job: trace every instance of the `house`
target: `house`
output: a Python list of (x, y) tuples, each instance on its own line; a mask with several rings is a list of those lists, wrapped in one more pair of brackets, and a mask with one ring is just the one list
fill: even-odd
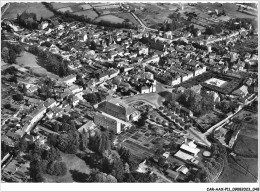
[(72, 85), (76, 80), (76, 75), (72, 75), (74, 74), (67, 76), (61, 79), (61, 82), (63, 82), (68, 86)]
[(29, 93), (33, 93), (38, 90), (38, 87), (36, 85), (31, 85), (27, 90)]
[(78, 130), (78, 132), (83, 133), (83, 131), (88, 132), (88, 130), (92, 129), (94, 126), (95, 125), (93, 121), (88, 121), (88, 122), (81, 126)]
[(169, 177), (175, 180), (179, 177), (179, 173), (170, 169), (167, 169), (166, 172), (168, 176)]
[(43, 101), (39, 99), (31, 98), (28, 97), (28, 100), (27, 100), (30, 105), (33, 106), (38, 106), (38, 105), (43, 103)]
[(248, 92), (248, 87), (244, 85), (242, 86), (238, 89), (232, 92), (233, 95), (243, 97), (247, 96)]
[(72, 101), (72, 105), (75, 106), (79, 103), (80, 100), (79, 99), (77, 96), (73, 96)]
[(190, 89), (195, 92), (195, 93), (200, 94), (202, 86), (199, 84), (198, 85), (192, 86)]
[(57, 106), (57, 102), (52, 98), (49, 98), (44, 101), (44, 106), (47, 108), (51, 108), (55, 106)]
[(86, 42), (88, 38), (87, 34), (84, 32), (80, 34), (79, 33), (78, 40), (81, 42)]
[(180, 166), (180, 167), (176, 169), (177, 172), (181, 172), (182, 173), (185, 175), (189, 172), (189, 169), (183, 165)]
[(54, 118), (55, 117), (61, 117), (63, 112), (63, 109), (57, 107), (53, 107), (52, 110)]
[(69, 88), (73, 94), (79, 93), (79, 92), (83, 91), (83, 87), (77, 86), (78, 85), (73, 85)]
[(183, 160), (191, 160), (195, 158), (193, 157), (196, 157), (198, 153), (201, 150), (197, 148), (193, 145), (189, 144), (190, 145), (184, 144), (182, 144), (179, 151), (174, 155), (174, 156), (179, 158)]
[(150, 72), (145, 72), (142, 74), (142, 78), (147, 79), (153, 80), (154, 78), (154, 74)]
[(49, 118), (47, 119), (52, 119), (54, 115), (53, 111), (50, 111), (45, 115)]
[(42, 104), (38, 106), (30, 115), (32, 118), (31, 122), (32, 124), (38, 121), (43, 117), (46, 112), (47, 108)]
[(148, 47), (144, 46), (141, 46), (137, 48), (139, 49), (138, 53), (140, 55), (148, 55), (149, 51)]
[(96, 113), (94, 117), (94, 122), (95, 124), (103, 127), (110, 130), (111, 130), (115, 131), (113, 132), (118, 134), (120, 133), (122, 128), (121, 126), (122, 124), (116, 120), (104, 115), (100, 113)]
[(39, 28), (42, 30), (48, 27), (49, 23), (47, 21), (43, 21), (40, 25)]

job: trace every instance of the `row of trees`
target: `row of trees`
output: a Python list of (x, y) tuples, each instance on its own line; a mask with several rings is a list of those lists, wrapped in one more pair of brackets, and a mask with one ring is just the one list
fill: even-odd
[(8, 42), (4, 41), (1, 41), (1, 54), (2, 58), (4, 61), (5, 62), (11, 64), (16, 63), (16, 60), (17, 56), (21, 54), (23, 50), (23, 46), (22, 46), (19, 44), (12, 44)]
[(62, 56), (48, 52), (44, 51), (40, 49), (35, 45), (29, 47), (29, 52), (31, 52), (33, 54), (38, 56), (39, 65), (40, 65), (45, 68), (46, 68), (46, 70), (51, 72), (62, 77), (69, 75), (71, 72), (68, 67), (69, 61), (63, 59)]

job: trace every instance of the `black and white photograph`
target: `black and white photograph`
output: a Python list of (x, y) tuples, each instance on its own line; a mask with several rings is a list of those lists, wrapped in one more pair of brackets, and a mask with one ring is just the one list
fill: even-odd
[[(258, 1), (245, 2), (189, 1), (144, 2), (140, 1), (79, 1), (75, 2), (71, 1), (9, 1), (1, 2), (1, 182), (5, 190), (15, 190), (14, 186), (21, 184), (47, 186), (58, 185), (50, 190), (90, 190), (95, 187), (110, 186), (117, 188), (105, 187), (98, 190), (136, 190), (138, 185), (148, 186), (137, 189), (149, 191), (157, 190), (216, 191), (259, 191), (258, 160)], [(29, 190), (46, 190), (38, 186)], [(23, 186), (15, 189), (22, 190)]]

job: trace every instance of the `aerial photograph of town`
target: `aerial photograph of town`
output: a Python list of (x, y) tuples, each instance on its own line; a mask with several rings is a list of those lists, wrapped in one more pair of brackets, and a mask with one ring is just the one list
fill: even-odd
[(48, 2), (7, 2), (1, 4), (1, 183), (163, 183), (258, 183), (258, 3), (206, 3), (201, 2), (181, 3), (173, 3), (82, 2)]

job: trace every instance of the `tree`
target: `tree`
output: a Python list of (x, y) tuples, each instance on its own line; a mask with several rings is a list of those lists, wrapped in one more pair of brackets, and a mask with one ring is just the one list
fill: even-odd
[(124, 170), (124, 166), (123, 162), (119, 159), (116, 159), (113, 164), (112, 172), (111, 174), (120, 182), (122, 182), (124, 179), (124, 172), (125, 174)]
[(132, 183), (136, 182), (136, 181), (132, 174), (130, 173), (125, 173), (124, 176), (124, 181), (128, 183)]
[(45, 159), (49, 161), (57, 161), (55, 160), (59, 161), (61, 160), (60, 151), (56, 148), (52, 146), (51, 147), (48, 151), (46, 151), (44, 152), (43, 157)]
[(164, 156), (160, 156), (158, 160), (158, 164), (161, 168), (162, 167), (166, 164), (166, 158)]
[(23, 95), (19, 94), (15, 94), (17, 95), (13, 95), (13, 99), (17, 101), (22, 101), (24, 99)]
[(93, 41), (91, 41), (90, 48), (92, 50), (96, 50), (96, 43)]
[(95, 105), (97, 102), (98, 101), (96, 95), (93, 93), (89, 93), (87, 94), (82, 97), (92, 105)]
[(25, 85), (26, 84), (23, 84), (22, 91), (23, 93), (27, 93), (27, 89)]
[(12, 48), (11, 50), (10, 48), (9, 55), (8, 63), (12, 64), (16, 63), (16, 59), (17, 57), (15, 52)]

